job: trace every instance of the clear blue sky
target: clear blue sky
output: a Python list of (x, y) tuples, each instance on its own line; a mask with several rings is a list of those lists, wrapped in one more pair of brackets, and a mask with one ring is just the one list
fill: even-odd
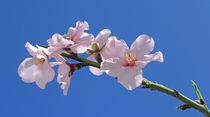
[(174, 88), (196, 101), (196, 95), (190, 81), (195, 80), (208, 104), (210, 106), (210, 40), (210, 0), (32, 0), (2, 0), (0, 3), (0, 10), (1, 58), (0, 109), (0, 116), (3, 117), (144, 117), (199, 117), (204, 116), (192, 108), (183, 112), (174, 108), (182, 104), (182, 102), (164, 94), (143, 89), (139, 87), (132, 91), (128, 91), (123, 87), (114, 79), (106, 75), (99, 77), (92, 75), (87, 68), (81, 70), (76, 72), (73, 77), (68, 96), (64, 97), (55, 77), (53, 82), (48, 83), (45, 90), (41, 90), (34, 84), (27, 84), (23, 83), (17, 73), (17, 68), (23, 59), (30, 56), (24, 46), (27, 41), (34, 45), (39, 44), (47, 45), (46, 40), (50, 38), (54, 33), (66, 33), (69, 26), (75, 26), (76, 21), (80, 20), (82, 21), (86, 20), (90, 24), (90, 29), (89, 33), (96, 35), (101, 29), (108, 28), (112, 31), (112, 35), (116, 36), (120, 39), (124, 39), (130, 46), (138, 35), (145, 33), (153, 37), (156, 43), (154, 52), (159, 50), (163, 52), (165, 63), (153, 62), (143, 69), (145, 77), (150, 80), (159, 82), (171, 88)]

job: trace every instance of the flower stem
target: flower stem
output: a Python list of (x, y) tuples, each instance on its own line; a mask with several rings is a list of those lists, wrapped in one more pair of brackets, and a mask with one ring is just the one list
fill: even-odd
[(142, 84), (142, 88), (148, 88), (152, 91), (159, 91), (166, 94), (171, 96), (185, 103), (186, 104), (187, 104), (192, 108), (197, 109), (195, 110), (199, 111), (208, 117), (210, 117), (210, 112), (205, 106), (198, 103), (190, 99), (182, 94), (176, 90), (175, 89), (173, 90), (162, 85), (154, 82), (152, 82), (146, 79), (144, 79)]

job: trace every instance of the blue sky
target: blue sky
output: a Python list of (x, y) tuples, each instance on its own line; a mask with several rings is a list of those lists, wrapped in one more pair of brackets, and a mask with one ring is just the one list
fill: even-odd
[(138, 117), (142, 116), (153, 117), (187, 117), (199, 117), (204, 116), (192, 108), (186, 111), (180, 111), (174, 108), (182, 104), (182, 102), (159, 92), (152, 92), (139, 87), (132, 91), (128, 91), (114, 79), (106, 75), (99, 77), (92, 75), (87, 68), (82, 69), (74, 73), (68, 96), (63, 96), (59, 85), (56, 81), (56, 76), (53, 82), (48, 83), (45, 90), (39, 89), (34, 83), (30, 84), (23, 83), (17, 73), (17, 68), (23, 59), (30, 56), (27, 52), (24, 46), (27, 41), (33, 44), (40, 44), (47, 45), (46, 41), (55, 33), (65, 34), (69, 26), (75, 26), (76, 21), (80, 20), (89, 22), (90, 28), (88, 32), (95, 35), (104, 28), (108, 28), (112, 31), (112, 35), (125, 40), (129, 46), (141, 34), (147, 34), (153, 37), (156, 43), (154, 51), (163, 51), (165, 63), (153, 62), (143, 69), (144, 77), (157, 82), (176, 89), (192, 99), (197, 100), (196, 95), (190, 81), (195, 80), (206, 101), (207, 105), (210, 105), (210, 68), (210, 51), (210, 17), (209, 13), (210, 9), (210, 0), (32, 0), (2, 0), (0, 3), (0, 15), (1, 51), (2, 49), (1, 57), (0, 112), (0, 117), (14, 117), (18, 116), (25, 117), (65, 117), (69, 116), (76, 117)]

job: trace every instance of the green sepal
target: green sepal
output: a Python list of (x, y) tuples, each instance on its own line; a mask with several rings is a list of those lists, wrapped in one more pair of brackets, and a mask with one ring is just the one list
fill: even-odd
[(93, 44), (92, 45), (92, 50), (95, 51), (97, 50), (97, 44), (95, 43)]

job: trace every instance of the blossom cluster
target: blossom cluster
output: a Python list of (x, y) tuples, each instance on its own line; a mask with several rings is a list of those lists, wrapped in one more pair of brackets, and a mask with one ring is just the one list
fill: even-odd
[[(89, 24), (85, 21), (83, 22), (79, 21), (76, 23), (76, 27), (70, 27), (67, 33), (63, 35), (56, 33), (51, 38), (47, 40), (49, 46), (45, 47), (41, 46), (33, 47), (28, 41), (25, 46), (32, 57), (29, 57), (23, 60), (18, 69), (18, 73), (24, 83), (30, 83), (35, 82), (41, 89), (45, 89), (47, 83), (53, 80), (55, 73), (52, 67), (56, 65), (60, 65), (57, 70), (58, 75), (57, 78), (57, 82), (61, 84), (61, 88), (63, 89), (63, 94), (67, 95), (68, 90), (71, 80), (73, 74), (77, 69), (75, 65), (67, 61), (61, 54), (64, 51), (71, 53), (77, 54), (88, 53), (90, 56), (86, 59), (100, 64), (99, 68), (93, 66), (89, 66), (90, 71), (95, 75), (99, 76), (105, 73), (117, 79), (119, 83), (123, 85), (127, 90), (132, 90), (137, 87), (141, 85), (143, 78), (142, 70), (148, 63), (152, 61), (156, 61), (163, 62), (163, 56), (160, 51), (153, 54), (149, 54), (154, 48), (154, 39), (144, 34), (137, 37), (137, 38), (129, 48), (124, 40), (118, 40), (116, 36), (110, 36), (112, 32), (108, 29), (105, 29), (99, 32), (99, 33), (96, 37), (84, 31), (89, 30)], [(55, 58), (56, 62), (49, 62), (50, 58)]]

